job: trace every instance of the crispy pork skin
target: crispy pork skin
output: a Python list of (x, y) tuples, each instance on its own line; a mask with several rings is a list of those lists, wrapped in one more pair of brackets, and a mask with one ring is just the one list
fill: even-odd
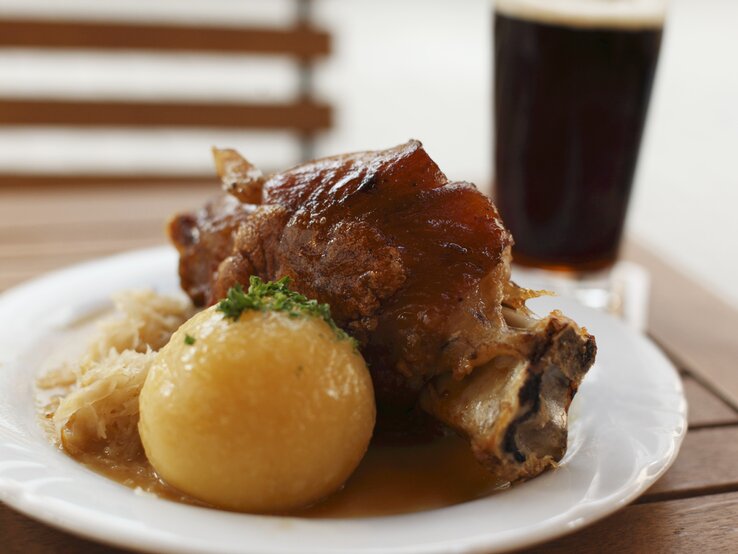
[(398, 426), (413, 419), (418, 407), (469, 439), (479, 461), (511, 481), (531, 477), (560, 459), (566, 447), (566, 411), (576, 389), (595, 357), (594, 339), (559, 313), (537, 321), (525, 307), (525, 300), (536, 295), (515, 286), (509, 281), (510, 236), (491, 201), (469, 183), (449, 181), (416, 140), (391, 149), (324, 158), (266, 177), (232, 150), (215, 150), (216, 167), (227, 191), (196, 213), (175, 216), (169, 226), (170, 237), (180, 252), (180, 277), (183, 288), (197, 304), (213, 304), (232, 286), (256, 275), (267, 281), (289, 275), (296, 291), (330, 304), (335, 321), (358, 340), (374, 381), (380, 424)]

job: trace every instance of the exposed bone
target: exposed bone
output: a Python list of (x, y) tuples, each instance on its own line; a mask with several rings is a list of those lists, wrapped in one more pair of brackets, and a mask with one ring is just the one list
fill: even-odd
[[(596, 347), (593, 337), (583, 332), (570, 320), (556, 311), (541, 321), (507, 308), (505, 318), (521, 329), (510, 328), (503, 353), (495, 356), (460, 381), (449, 374), (439, 376), (427, 386), (420, 400), (423, 408), (470, 441), (475, 455), (484, 465), (504, 479), (511, 481), (523, 480), (535, 476), (561, 459), (566, 450), (567, 432), (567, 411), (577, 389), (594, 358)], [(519, 350), (517, 355), (508, 354), (511, 343)]]
[(262, 188), (265, 180), (262, 172), (233, 149), (220, 149), (213, 147), (212, 150), (216, 171), (222, 182), (224, 191), (243, 202), (250, 204), (260, 204)]

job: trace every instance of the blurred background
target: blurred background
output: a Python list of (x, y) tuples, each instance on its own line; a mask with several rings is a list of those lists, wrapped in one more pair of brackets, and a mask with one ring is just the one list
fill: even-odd
[[(387, 147), (418, 137), (449, 178), (472, 181), (489, 193), (492, 176), (492, 17), (490, 0), (129, 0), (125, 2), (82, 0), (0, 0), (0, 203), (3, 190), (31, 190), (105, 182), (131, 187), (131, 196), (140, 183), (169, 183), (174, 197), (180, 184), (212, 180), (211, 145), (236, 147), (256, 165), (268, 170), (284, 168), (308, 157)], [(738, 216), (738, 178), (735, 168), (738, 151), (738, 4), (733, 0), (672, 0), (628, 221), (628, 234), (738, 307)], [(0, 234), (12, 235), (14, 230), (0, 224)], [(91, 187), (85, 195), (105, 194)]]

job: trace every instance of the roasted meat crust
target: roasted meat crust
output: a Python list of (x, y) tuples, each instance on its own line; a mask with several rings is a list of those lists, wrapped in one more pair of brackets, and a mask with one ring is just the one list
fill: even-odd
[[(335, 321), (358, 339), (374, 376), (378, 402), (405, 409), (413, 406), (420, 388), (436, 374), (452, 371), (461, 375), (468, 371), (486, 333), (501, 324), (499, 279), (504, 256), (512, 241), (492, 203), (469, 183), (450, 183), (416, 140), (389, 150), (343, 155), (311, 162), (262, 180), (256, 175), (261, 201), (258, 205), (218, 198), (195, 215), (176, 216), (170, 224), (170, 237), (181, 253), (180, 274), (183, 287), (197, 304), (212, 304), (224, 296), (230, 286), (256, 275), (267, 280), (289, 275), (297, 291), (331, 305)], [(234, 175), (253, 174), (239, 167), (231, 151), (223, 151), (226, 159), (218, 159), (218, 168), (231, 168), (224, 180), (229, 191), (238, 190), (238, 196), (254, 199), (251, 183), (234, 184)]]
[[(417, 406), (470, 439), (479, 460), (510, 478), (527, 478), (558, 458), (565, 447), (566, 408), (584, 373), (594, 360), (594, 340), (564, 316), (552, 316), (533, 325), (524, 300), (536, 295), (509, 282), (509, 263), (512, 238), (503, 225), (494, 204), (469, 183), (449, 181), (416, 140), (388, 150), (343, 155), (313, 161), (265, 178), (233, 150), (215, 151), (216, 167), (229, 195), (215, 199), (197, 213), (176, 216), (170, 223), (169, 234), (180, 253), (181, 285), (197, 304), (212, 304), (224, 296), (229, 287), (254, 275), (270, 280), (289, 275), (296, 291), (330, 304), (335, 321), (358, 340), (373, 377), (380, 424), (407, 422)], [(563, 410), (563, 447), (560, 429), (556, 441), (560, 448), (543, 455), (517, 446), (531, 434), (525, 431), (546, 415), (530, 390), (548, 391), (540, 385), (551, 372), (544, 360), (555, 359), (565, 365), (558, 371), (566, 377), (569, 400), (559, 402)], [(459, 390), (466, 388), (493, 397), (508, 415), (492, 425), (483, 418), (469, 417), (470, 409)], [(551, 339), (550, 329), (568, 329), (592, 347), (576, 372), (569, 356), (575, 346)], [(481, 375), (495, 373), (516, 384), (501, 388), (466, 387)]]
[(197, 306), (207, 304), (212, 296), (213, 277), (217, 275), (220, 264), (232, 254), (236, 233), (242, 224), (246, 224), (255, 210), (255, 206), (243, 204), (232, 196), (224, 195), (213, 200), (195, 214), (180, 214), (171, 219), (168, 225), (168, 232), (170, 239), (180, 252), (179, 274), (181, 286)]

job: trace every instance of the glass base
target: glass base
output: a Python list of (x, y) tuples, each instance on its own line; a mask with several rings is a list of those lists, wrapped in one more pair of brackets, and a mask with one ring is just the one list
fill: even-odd
[(647, 324), (650, 289), (650, 277), (646, 269), (639, 265), (628, 261), (619, 261), (611, 269), (590, 273), (569, 273), (545, 270), (513, 265), (513, 280), (527, 288), (548, 290), (562, 296), (572, 297), (587, 306), (613, 314), (638, 331), (645, 332)]

